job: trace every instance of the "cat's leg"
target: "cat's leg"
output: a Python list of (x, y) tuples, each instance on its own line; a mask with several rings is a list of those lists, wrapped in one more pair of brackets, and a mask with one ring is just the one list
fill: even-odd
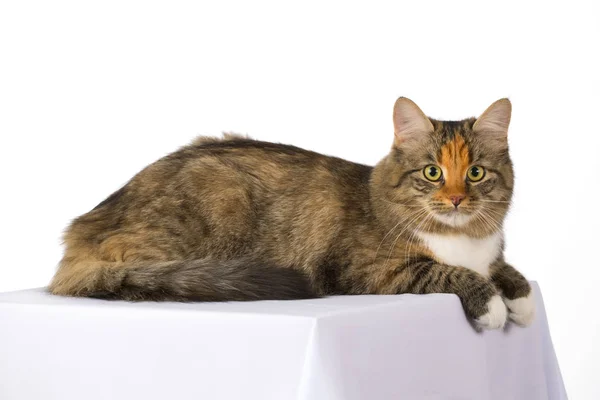
[(397, 277), (394, 279), (397, 293), (412, 293), (416, 294), (447, 293), (456, 294), (460, 299), (466, 314), (480, 327), (487, 329), (495, 329), (503, 327), (507, 318), (507, 309), (496, 287), (485, 277), (467, 268), (443, 265), (427, 258), (410, 262), (396, 269)]
[(528, 326), (533, 321), (535, 313), (535, 303), (533, 291), (527, 279), (513, 267), (501, 260), (491, 266), (490, 272), (492, 281), (500, 291), (504, 301), (509, 311), (509, 318), (516, 323), (522, 326)]

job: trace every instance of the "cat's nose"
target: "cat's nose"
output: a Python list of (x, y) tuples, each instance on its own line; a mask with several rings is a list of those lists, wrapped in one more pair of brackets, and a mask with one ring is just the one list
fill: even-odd
[(449, 198), (454, 206), (457, 207), (458, 207), (460, 203), (464, 200), (465, 196), (463, 195), (450, 195)]

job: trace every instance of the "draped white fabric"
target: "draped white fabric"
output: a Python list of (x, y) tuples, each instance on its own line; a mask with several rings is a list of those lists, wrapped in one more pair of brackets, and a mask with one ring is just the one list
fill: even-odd
[(466, 319), (457, 296), (448, 295), (344, 296), (302, 301), (275, 301), (240, 303), (135, 303), (54, 297), (40, 289), (0, 294), (0, 399), (7, 400), (185, 399), (296, 399), (300, 400), (393, 399), (443, 399), (506, 400), (567, 399), (550, 337), (539, 286), (534, 283), (538, 308), (535, 322), (528, 329), (510, 325), (503, 331), (476, 332)]

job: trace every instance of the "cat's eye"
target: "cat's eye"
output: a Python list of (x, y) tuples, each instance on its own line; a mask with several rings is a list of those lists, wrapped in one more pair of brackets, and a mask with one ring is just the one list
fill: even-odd
[(429, 180), (434, 182), (440, 180), (442, 176), (442, 172), (440, 168), (437, 166), (433, 165), (429, 165), (424, 168), (423, 172), (425, 177)]
[(467, 171), (467, 176), (470, 181), (475, 182), (480, 181), (485, 175), (485, 170), (483, 167), (479, 166), (473, 166)]

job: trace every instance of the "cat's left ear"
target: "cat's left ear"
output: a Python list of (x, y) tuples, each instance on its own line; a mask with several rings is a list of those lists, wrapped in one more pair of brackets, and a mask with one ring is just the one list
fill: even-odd
[(485, 110), (485, 111), (476, 121), (473, 126), (473, 131), (476, 133), (480, 133), (491, 139), (505, 141), (507, 140), (508, 128), (510, 123), (512, 106), (510, 102), (506, 97), (495, 102)]

